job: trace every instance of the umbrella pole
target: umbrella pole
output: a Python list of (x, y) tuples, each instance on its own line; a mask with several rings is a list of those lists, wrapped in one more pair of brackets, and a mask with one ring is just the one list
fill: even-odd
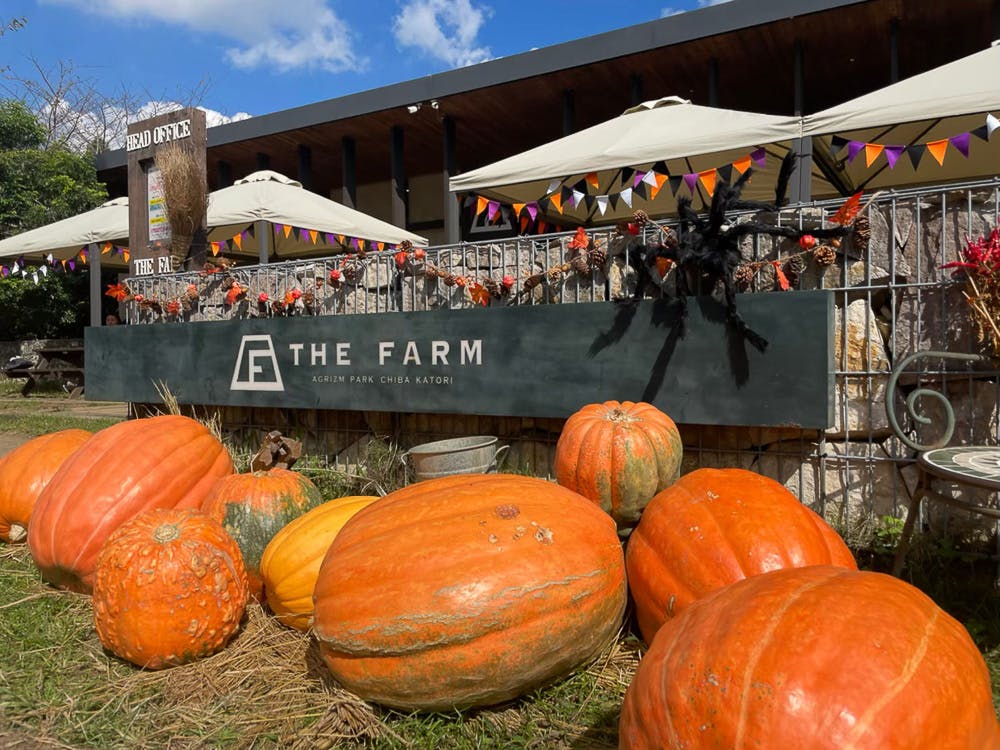
[(259, 220), (256, 222), (255, 233), (258, 244), (259, 263), (262, 265), (268, 264), (270, 239), (270, 223), (264, 220)]
[(98, 327), (102, 324), (101, 305), (101, 257), (100, 250), (97, 244), (91, 242), (88, 247), (89, 294), (90, 302), (90, 326)]

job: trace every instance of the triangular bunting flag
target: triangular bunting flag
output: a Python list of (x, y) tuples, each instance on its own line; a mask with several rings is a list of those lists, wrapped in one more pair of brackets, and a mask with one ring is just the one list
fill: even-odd
[(68, 260), (63, 259), (60, 261), (64, 272), (66, 271), (67, 261)]
[(591, 186), (595, 190), (599, 188), (598, 176), (596, 172), (590, 172), (584, 178), (586, 183)]
[(103, 246), (101, 251), (101, 255), (105, 255), (110, 253), (112, 249), (112, 243), (108, 242), (110, 243), (107, 243)]
[(488, 207), (489, 201), (486, 197), (479, 196), (478, 198), (477, 196), (476, 213), (477, 216), (481, 215)]
[(621, 200), (627, 205), (631, 208), (632, 206), (632, 189), (626, 188), (625, 190), (621, 191), (620, 196)]
[(49, 253), (46, 257), (46, 261), (51, 265), (54, 261), (54, 257), (52, 253)]
[(636, 171), (633, 177), (632, 186), (634, 188), (638, 186), (642, 182), (644, 178), (646, 173), (642, 171)]
[(652, 170), (651, 170), (645, 174), (642, 181), (648, 185), (653, 186), (657, 186), (657, 174)]
[(564, 203), (571, 200), (573, 192), (571, 188), (567, 187), (563, 187), (560, 192), (561, 202)]
[(500, 204), (499, 201), (492, 200), (488, 202), (487, 211), (487, 221), (491, 223), (496, 216), (500, 208)]
[(338, 243), (342, 245), (346, 244), (345, 243), (345, 239), (346, 239), (345, 235), (339, 234), (337, 234), (336, 237)]
[(69, 267), (71, 271), (75, 271), (75, 269), (76, 265), (74, 260), (70, 259), (68, 262)]
[(912, 144), (906, 148), (906, 152), (910, 159), (914, 170), (918, 169), (923, 156), (926, 151), (926, 146), (923, 144)]
[(613, 210), (617, 209), (620, 198), (620, 193), (611, 193), (608, 197)]
[(869, 168), (872, 164), (882, 152), (884, 148), (883, 144), (870, 143), (866, 143), (864, 147), (865, 151), (866, 165)]
[(749, 155), (743, 158), (732, 162), (732, 166), (740, 175), (744, 174), (750, 167), (752, 161)]
[(886, 145), (884, 151), (890, 169), (893, 169), (896, 163), (901, 156), (906, 147), (897, 145), (890, 146)]
[(647, 185), (644, 181), (640, 181), (638, 185), (637, 185), (632, 192), (633, 195), (645, 200), (647, 199)]
[(324, 237), (326, 245), (334, 245), (334, 238), (333, 234), (329, 233), (324, 233)]
[(46, 266), (40, 266), (39, 271), (42, 275), (43, 277), (47, 277), (48, 267)]
[(751, 152), (750, 157), (757, 166), (761, 168), (766, 168), (766, 148), (760, 147)]
[(676, 196), (678, 190), (682, 182), (682, 176), (669, 176), (669, 183), (672, 195)]
[(697, 173), (691, 173), (683, 175), (683, 182), (688, 188), (692, 195), (694, 195), (696, 191), (697, 182), (699, 177)]
[(85, 264), (88, 262), (88, 255), (87, 251), (84, 249), (79, 252), (79, 257), (82, 263)]
[(600, 213), (603, 217), (607, 211), (609, 199), (607, 195), (597, 195), (596, 198), (596, 204)]
[(702, 171), (698, 175), (701, 182), (710, 196), (713, 195), (715, 189), (717, 177), (716, 169), (713, 169)]
[(661, 175), (668, 176), (669, 172), (664, 160), (660, 160), (655, 163), (652, 167), (652, 171), (653, 171)]
[(358, 238), (352, 237), (350, 241), (350, 245), (356, 250), (361, 250), (361, 244)]
[(587, 193), (587, 184), (585, 179), (580, 179), (576, 184), (572, 186), (572, 190), (575, 192)]
[(538, 204), (535, 202), (530, 202), (525, 207), (532, 221), (536, 220), (538, 209)]
[(383, 251), (385, 247), (385, 243), (383, 242), (377, 242), (376, 245), (378, 252), (382, 252)]
[(834, 156), (848, 144), (848, 139), (835, 135), (831, 136), (831, 149)]
[(550, 181), (547, 191), (546, 189), (546, 196), (556, 192), (560, 188), (561, 181), (557, 179), (554, 179)]
[(255, 231), (255, 224), (250, 224), (247, 230), (246, 231), (251, 237), (255, 237), (256, 236)]
[(574, 205), (578, 207), (583, 201), (585, 196), (584, 192), (573, 190), (573, 197)]
[(728, 164), (718, 167), (717, 171), (721, 179), (727, 184), (731, 182), (734, 169), (733, 164)]
[(531, 219), (527, 216), (521, 216), (520, 221), (520, 231), (523, 235), (525, 233), (530, 223)]
[(949, 140), (947, 139), (941, 139), (926, 143), (927, 148), (938, 163), (942, 166), (944, 161)]
[(274, 224), (274, 231), (276, 235), (280, 235), (282, 233), (283, 229), (283, 225), (279, 223), (275, 223), (277, 224)]
[(989, 131), (987, 125), (983, 125), (970, 131), (970, 134), (976, 136), (982, 140), (987, 141), (989, 138)]
[(635, 170), (630, 167), (623, 167), (621, 171), (621, 184), (625, 185), (629, 184), (633, 175)]
[(969, 156), (969, 152), (971, 137), (970, 133), (966, 132), (951, 137), (947, 140), (967, 159)]
[(549, 196), (550, 203), (554, 206), (559, 213), (562, 213), (562, 196), (560, 191)]
[(650, 188), (650, 200), (655, 200), (658, 193), (664, 184), (667, 182), (668, 178), (665, 174), (658, 174), (657, 177), (656, 185)]
[(130, 257), (130, 252), (128, 248), (125, 248), (122, 253), (124, 261), (128, 264)]
[(520, 216), (526, 204), (524, 203), (514, 203), (512, 204), (515, 215)]
[(987, 133), (987, 137), (990, 138), (995, 130), (1000, 129), (1000, 120), (992, 114), (987, 114), (986, 121)]
[(548, 224), (543, 220), (539, 220), (537, 230), (539, 234), (544, 234), (548, 226)]
[(283, 225), (283, 231), (285, 238), (289, 237), (292, 231), (292, 226), (288, 225)]
[(848, 163), (853, 163), (854, 158), (863, 150), (866, 144), (864, 142), (851, 140), (848, 144), (848, 155), (847, 159)]
[(308, 235), (310, 239), (311, 244), (316, 244), (319, 234), (318, 230), (308, 230)]
[(235, 245), (236, 245), (238, 249), (242, 250), (242, 235), (238, 234), (233, 237), (233, 241)]
[(595, 196), (589, 194), (585, 196), (585, 203), (587, 210), (591, 210), (595, 203)]

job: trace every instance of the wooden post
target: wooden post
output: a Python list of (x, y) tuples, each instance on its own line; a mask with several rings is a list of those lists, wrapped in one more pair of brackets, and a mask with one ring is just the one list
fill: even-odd
[(449, 179), (456, 174), (455, 158), (456, 144), (456, 124), (453, 118), (445, 116), (442, 123), (443, 127), (443, 186), (444, 218), (447, 243), (455, 244), (461, 241), (459, 204), (455, 196), (449, 190)]
[(357, 209), (356, 180), (356, 146), (353, 138), (346, 136), (341, 140), (342, 160), (342, 203), (351, 208)]
[[(792, 139), (792, 148), (799, 154), (791, 180), (789, 199), (793, 203), (802, 203), (811, 200), (812, 144), (811, 137)], [(795, 43), (794, 60), (794, 115), (802, 116), (805, 105), (805, 74), (804, 67), (805, 63), (804, 46), (800, 40)]]
[(402, 126), (392, 126), (391, 133), (391, 223), (403, 229), (407, 228), (408, 200), (404, 156), (404, 132)]
[(90, 326), (95, 327), (103, 325), (103, 318), (101, 313), (102, 303), (101, 274), (101, 257), (99, 245), (92, 243), (88, 245), (88, 264), (90, 307)]

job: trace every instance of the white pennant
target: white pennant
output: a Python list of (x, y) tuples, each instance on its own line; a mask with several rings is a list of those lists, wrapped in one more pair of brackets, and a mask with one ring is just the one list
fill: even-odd
[(650, 169), (644, 176), (641, 181), (653, 187), (657, 187), (656, 173)]
[(22, 278), (26, 278), (28, 273), (26, 269), (22, 269), (20, 273), (21, 273)]
[(582, 191), (573, 190), (573, 195), (574, 205), (579, 206), (583, 203), (585, 195)]
[(558, 190), (562, 181), (554, 179), (549, 184), (546, 194), (547, 195), (551, 194)]
[(1000, 128), (1000, 119), (991, 114), (987, 114), (986, 120), (987, 132), (987, 138), (991, 137), (993, 132), (999, 128)]
[(50, 252), (46, 257), (46, 261), (51, 265), (54, 261), (54, 256)]
[(44, 276), (47, 276), (47, 266), (43, 266), (39, 268), (40, 273)]
[(33, 273), (32, 276), (35, 285), (39, 285), (39, 278), (37, 273)]
[(16, 260), (11, 266), (11, 270), (12, 274), (16, 274), (20, 269), (20, 267), (17, 262)]
[(631, 209), (632, 205), (632, 192), (633, 192), (631, 188), (627, 188), (620, 192), (620, 197)]
[(608, 200), (609, 200), (607, 195), (600, 195), (596, 197), (596, 202), (601, 215), (605, 215), (608, 205)]

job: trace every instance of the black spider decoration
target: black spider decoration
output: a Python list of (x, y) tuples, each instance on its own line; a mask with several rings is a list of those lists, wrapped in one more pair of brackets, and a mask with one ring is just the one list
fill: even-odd
[(692, 286), (712, 293), (720, 282), (723, 288), (727, 322), (758, 350), (765, 351), (768, 342), (749, 327), (737, 309), (734, 273), (741, 262), (740, 241), (746, 236), (765, 235), (797, 239), (807, 233), (819, 238), (843, 237), (851, 230), (843, 226), (804, 230), (789, 226), (779, 226), (755, 222), (729, 223), (727, 213), (745, 210), (777, 212), (786, 202), (785, 196), (797, 155), (790, 150), (782, 162), (776, 186), (774, 203), (741, 200), (741, 193), (753, 172), (749, 168), (732, 184), (723, 182), (717, 185), (708, 214), (700, 217), (691, 207), (691, 198), (683, 197), (678, 200), (680, 222), (678, 235), (671, 232), (665, 242), (648, 245), (639, 244), (630, 249), (629, 260), (638, 275), (633, 303), (641, 298), (646, 282), (658, 277), (652, 273), (658, 258), (667, 258), (677, 265), (677, 298), (681, 308), (681, 336), (687, 312), (687, 297), (693, 294)]

